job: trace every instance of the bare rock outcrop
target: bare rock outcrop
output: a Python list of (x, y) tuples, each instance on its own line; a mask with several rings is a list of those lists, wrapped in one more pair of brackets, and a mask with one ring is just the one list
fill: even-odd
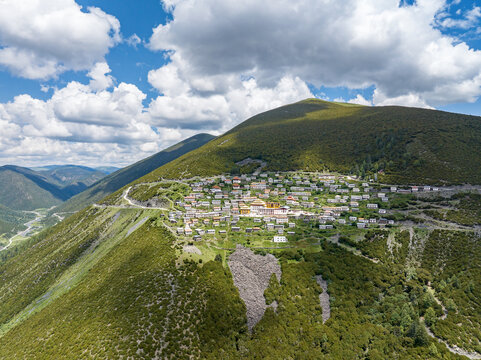
[(235, 286), (238, 288), (240, 296), (246, 305), (247, 311), (247, 315), (248, 329), (251, 330), (258, 322), (262, 318), (267, 307), (264, 295), (264, 292), (268, 286), (271, 275), (274, 273), (280, 282), (281, 276), (281, 268), (279, 263), (275, 256), (268, 254), (264, 256), (254, 254), (251, 250), (238, 245), (236, 251), (229, 257), (228, 264), (232, 273)]
[(322, 289), (323, 291), (319, 296), (321, 308), (322, 308), (322, 315), (323, 323), (325, 323), (330, 317), (331, 316), (330, 311), (330, 297), (327, 291), (328, 289), (328, 285), (327, 281), (323, 279), (321, 275), (318, 275), (316, 278), (317, 282)]

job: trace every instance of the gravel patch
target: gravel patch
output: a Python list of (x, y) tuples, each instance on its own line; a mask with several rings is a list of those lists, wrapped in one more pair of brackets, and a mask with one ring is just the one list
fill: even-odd
[[(264, 295), (264, 292), (268, 286), (271, 275), (274, 273), (279, 281), (281, 277), (281, 268), (277, 259), (271, 253), (264, 256), (254, 254), (251, 250), (238, 245), (236, 251), (229, 257), (228, 264), (232, 273), (235, 286), (238, 288), (240, 296), (246, 305), (247, 311), (247, 325), (250, 332), (263, 316), (267, 307)], [(275, 310), (277, 304), (271, 305)]]
[(318, 275), (316, 278), (318, 284), (319, 284), (323, 291), (319, 296), (320, 303), (322, 310), (322, 315), (323, 323), (324, 323), (329, 319), (331, 315), (330, 308), (330, 297), (327, 291), (328, 287), (327, 281), (323, 279), (321, 275)]
[(149, 218), (149, 216), (145, 217), (139, 222), (131, 227), (128, 231), (126, 236), (128, 236), (133, 232), (136, 230), (146, 222)]

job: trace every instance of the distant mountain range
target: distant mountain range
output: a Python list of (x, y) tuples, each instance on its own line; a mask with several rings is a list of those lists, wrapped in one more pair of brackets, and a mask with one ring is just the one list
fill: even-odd
[(216, 137), (208, 134), (198, 134), (174, 145), (158, 153), (125, 168), (119, 170), (107, 176), (93, 185), (83, 192), (75, 196), (57, 208), (56, 211), (62, 211), (66, 212), (77, 211), (97, 201), (114, 192), (133, 181), (174, 160), (183, 155), (204, 145)]
[[(114, 167), (107, 167), (91, 168), (83, 166), (69, 165), (54, 165), (30, 168), (8, 165), (0, 167), (0, 234), (14, 230), (17, 226), (22, 224), (24, 219), (30, 219), (28, 215), (19, 212), (62, 205), (53, 211), (58, 212), (67, 212), (79, 210), (108, 195), (134, 180), (150, 172), (184, 154), (203, 145), (215, 137), (207, 134), (198, 134), (152, 156), (120, 170)], [(70, 198), (71, 200), (61, 205)]]
[(59, 204), (74, 195), (86, 189), (88, 185), (106, 175), (95, 170), (86, 171), (85, 169), (69, 166), (65, 168), (61, 167), (54, 170), (34, 171), (30, 169), (22, 167), (10, 165), (0, 167), (0, 204), (15, 210), (33, 210), (39, 208), (47, 208)]
[(120, 169), (121, 168), (109, 166), (103, 166), (101, 167), (96, 167), (95, 169), (104, 173), (108, 175)]
[(116, 171), (121, 168), (110, 166), (91, 167), (69, 164), (66, 165), (49, 165), (38, 167), (28, 167), (32, 170), (39, 172), (51, 172), (55, 170), (68, 171), (70, 168), (70, 171), (80, 173), (84, 170), (87, 174), (95, 171), (100, 172), (105, 174), (109, 174)]
[(23, 167), (10, 165), (0, 167), (0, 204), (15, 210), (31, 210), (39, 208), (47, 208), (58, 204), (83, 191), (93, 184), (107, 175), (105, 172), (98, 170), (82, 166), (70, 165), (57, 165), (31, 169)]

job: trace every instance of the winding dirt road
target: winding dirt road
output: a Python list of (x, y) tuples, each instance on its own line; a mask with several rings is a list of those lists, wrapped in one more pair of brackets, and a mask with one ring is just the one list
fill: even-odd
[[(481, 354), (474, 352), (470, 352), (455, 345), (451, 345), (444, 340), (436, 336), (432, 331), (425, 323), (424, 317), (421, 317), (421, 321), (425, 326), (427, 332), (430, 337), (445, 345), (451, 353), (467, 357), (472, 360), (477, 360), (481, 359)], [(439, 299), (435, 295), (434, 289), (430, 286), (428, 286), (429, 290), (432, 291), (435, 301), (441, 306), (443, 311), (443, 315), (439, 317), (440, 321), (446, 319), (448, 315), (448, 311)]]
[(32, 213), (36, 215), (36, 218), (28, 222), (24, 223), (24, 226), (28, 227), (27, 228), (27, 229), (20, 231), (9, 239), (9, 243), (7, 245), (0, 249), (0, 252), (7, 250), (12, 244), (15, 238), (20, 236), (21, 237), (26, 237), (30, 233), (34, 226), (33, 224), (41, 220), (44, 216), (39, 213), (35, 211), (24, 211), (28, 213)]

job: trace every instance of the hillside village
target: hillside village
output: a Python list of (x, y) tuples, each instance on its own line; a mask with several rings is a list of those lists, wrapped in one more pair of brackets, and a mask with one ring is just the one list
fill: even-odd
[(392, 199), (419, 192), (437, 192), (440, 188), (428, 186), (415, 186), (405, 187), (393, 186), (385, 187), (375, 184), (371, 181), (366, 182), (347, 176), (328, 174), (302, 173), (262, 173), (258, 175), (224, 176), (194, 180), (188, 183), (191, 191), (182, 199), (175, 202), (175, 210), (169, 212), (168, 217), (171, 224), (176, 227), (177, 235), (196, 240), (213, 238), (220, 239), (229, 235), (242, 234), (247, 236), (258, 234), (275, 243), (284, 243), (296, 237), (296, 229), (305, 224), (315, 225), (321, 232), (346, 227), (354, 227), (359, 229), (392, 227), (397, 224), (390, 208)]
[(101, 1), (97, 0), (0, 0), (0, 241), (0, 360), (112, 360), (481, 360), (481, 1), (455, 0), (242, 1), (214, 0)]

